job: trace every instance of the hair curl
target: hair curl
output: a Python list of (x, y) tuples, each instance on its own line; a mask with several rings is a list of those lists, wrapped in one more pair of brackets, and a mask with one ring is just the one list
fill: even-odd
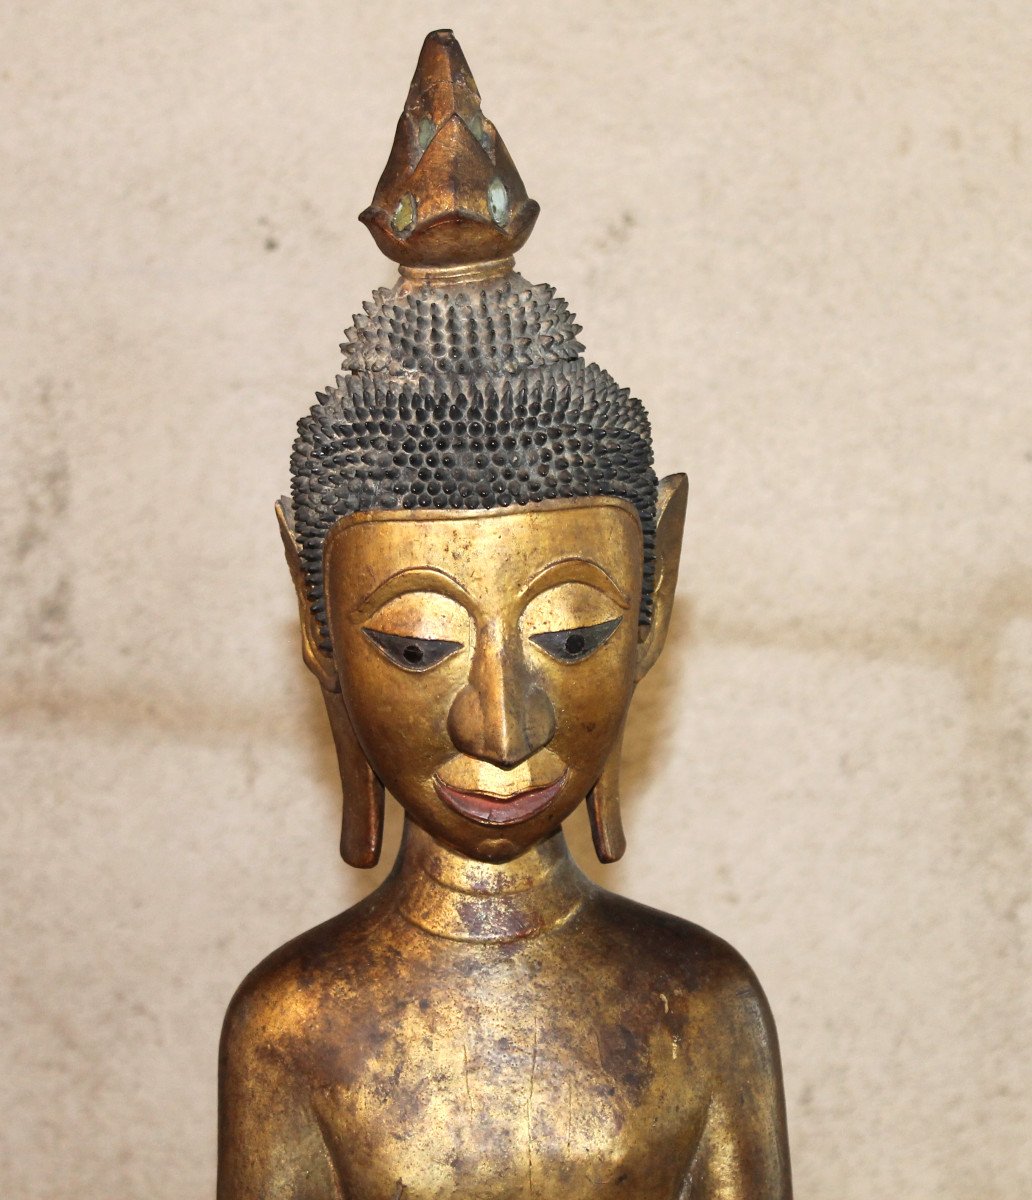
[(399, 296), (383, 288), (366, 304), (342, 343), (344, 372), (300, 421), (291, 461), (293, 511), (310, 605), (320, 625), (323, 647), (330, 649), (323, 582), (323, 539), (340, 516), (375, 509), (491, 509), (549, 499), (604, 495), (627, 499), (638, 511), (645, 541), (640, 623), (650, 622), (654, 576), (657, 482), (652, 466), (651, 430), (644, 406), (597, 365), (585, 362), (571, 313), (552, 288), (513, 277), (475, 293), (423, 289)]

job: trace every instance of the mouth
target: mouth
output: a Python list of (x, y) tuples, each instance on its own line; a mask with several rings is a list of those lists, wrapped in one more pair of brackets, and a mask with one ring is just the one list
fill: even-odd
[(564, 786), (569, 773), (568, 768), (557, 780), (545, 786), (526, 790), (504, 798), (481, 792), (460, 790), (444, 783), (435, 775), (433, 779), (435, 790), (444, 803), (454, 811), (465, 817), (481, 824), (493, 827), (515, 825), (530, 819), (548, 807)]

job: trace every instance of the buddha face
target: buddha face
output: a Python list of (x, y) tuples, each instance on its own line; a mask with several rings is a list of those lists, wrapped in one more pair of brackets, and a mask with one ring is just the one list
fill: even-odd
[(332, 529), (325, 546), (325, 592), (337, 676), (354, 732), (375, 773), (419, 825), (443, 842), (475, 858), (510, 858), (554, 831), (592, 788), (618, 740), (638, 672), (642, 537), (634, 507), (614, 498), (552, 501), (492, 511), (376, 511), (347, 516)]
[(658, 658), (668, 628), (678, 571), (687, 489), (685, 476), (673, 474), (658, 484), (652, 623), (639, 627), (643, 550), (638, 511), (624, 500), (605, 497), (555, 500), (483, 511), (421, 510), (368, 511), (343, 517), (330, 529), (323, 546), (323, 586), (332, 653), (307, 598), (305, 573), (288, 501), (276, 508), (299, 603), (304, 661), (320, 682), (337, 750), (345, 796), (341, 855), (354, 866), (372, 866), (379, 856), (384, 783), (416, 822), (436, 838), (471, 857), (502, 862), (551, 834), (590, 790), (592, 833), (600, 860), (615, 861), (624, 849), (618, 806), (619, 741), (634, 686)]

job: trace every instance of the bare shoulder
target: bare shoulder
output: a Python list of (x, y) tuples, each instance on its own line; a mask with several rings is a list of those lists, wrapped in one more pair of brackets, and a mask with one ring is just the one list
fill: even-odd
[[(355, 1011), (359, 1010), (357, 976), (361, 969), (363, 931), (369, 924), (361, 904), (285, 944), (254, 968), (239, 986), (229, 1006), (223, 1026), (219, 1062), (219, 1200), (251, 1200), (256, 1197), (322, 1197), (339, 1195), (313, 1099), (328, 1044), (346, 1045)], [(338, 1026), (326, 1020), (328, 1011), (338, 1015)]]
[(223, 1054), (242, 1052), (257, 1044), (286, 1053), (308, 1038), (331, 999), (336, 1012), (348, 1009), (350, 1000), (359, 998), (362, 975), (368, 970), (371, 942), (368, 936), (370, 904), (366, 901), (299, 935), (270, 954), (247, 974), (230, 1001), (223, 1026)]
[(607, 928), (607, 942), (623, 950), (622, 956), (639, 987), (649, 983), (653, 991), (662, 983), (668, 1004), (676, 996), (690, 1004), (698, 1019), (711, 1015), (723, 1023), (742, 1020), (772, 1029), (769, 1007), (757, 977), (744, 957), (723, 938), (688, 920), (607, 892), (598, 898), (599, 913)]

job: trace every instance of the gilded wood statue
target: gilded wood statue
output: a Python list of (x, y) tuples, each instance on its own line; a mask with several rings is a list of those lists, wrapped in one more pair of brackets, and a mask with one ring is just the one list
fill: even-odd
[(599, 858), (613, 862), (625, 848), (619, 809), (619, 743), (634, 688), (658, 657), (670, 622), (686, 503), (685, 477), (655, 478), (646, 410), (599, 367), (585, 361), (566, 302), (515, 272), (513, 257), (538, 215), (494, 126), (483, 116), (474, 80), (450, 30), (427, 37), (385, 172), (362, 219), (401, 273), (395, 288), (376, 292), (345, 337), (343, 372), (300, 423), (292, 460), (292, 496), (277, 508), (299, 602), (304, 659), (321, 686), (338, 754), (344, 801), (342, 856), (354, 866), (372, 866), (379, 856), (385, 788), (405, 807), (406, 827), (394, 871), (368, 899), (281, 948), (247, 976), (227, 1012), (220, 1064), (219, 1200), (780, 1200), (791, 1194), (775, 1027), (758, 984), (739, 954), (702, 928), (596, 888), (571, 861), (560, 826), (584, 801)]

